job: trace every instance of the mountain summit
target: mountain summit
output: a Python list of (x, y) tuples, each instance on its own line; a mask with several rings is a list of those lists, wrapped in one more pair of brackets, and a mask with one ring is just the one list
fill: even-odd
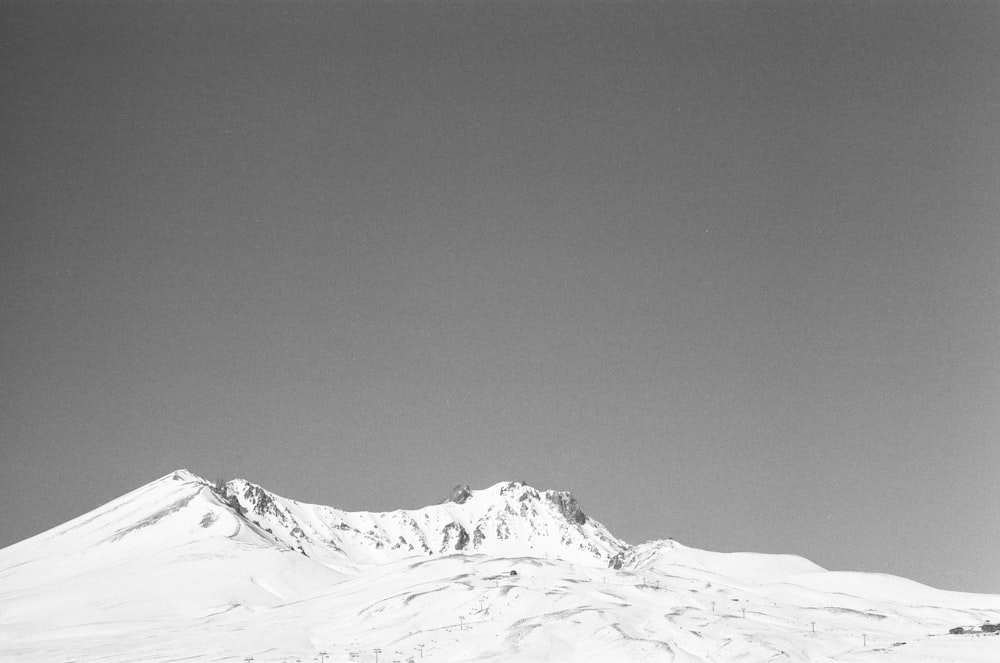
[(248, 481), (236, 479), (216, 489), (220, 498), (234, 507), (244, 518), (274, 537), (275, 541), (330, 564), (359, 563), (383, 563), (418, 555), (477, 553), (501, 557), (545, 557), (583, 564), (606, 565), (629, 546), (614, 536), (601, 524), (585, 515), (569, 492), (541, 491), (520, 482), (501, 482), (480, 491), (459, 485), (444, 503), (418, 509), (387, 512), (347, 512), (332, 507), (306, 504), (278, 496)]
[(353, 512), (286, 499), (243, 479), (212, 483), (181, 469), (53, 529), (0, 551), (0, 649), (4, 661), (19, 663), (96, 662), (109, 663), (254, 660), (259, 663), (296, 660), (433, 662), (638, 661), (698, 663), (745, 662), (996, 663), (1000, 654), (1000, 608), (1000, 597), (941, 591), (894, 576), (828, 571), (798, 556), (700, 551), (669, 540), (629, 546), (584, 512), (570, 492), (540, 491), (520, 482), (502, 482), (480, 490), (458, 485), (444, 502), (411, 511)]

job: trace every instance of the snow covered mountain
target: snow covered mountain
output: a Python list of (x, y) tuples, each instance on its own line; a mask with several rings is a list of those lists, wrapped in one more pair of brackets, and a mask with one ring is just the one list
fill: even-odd
[(228, 483), (217, 490), (220, 496), (231, 503), (246, 519), (266, 531), (281, 543), (335, 567), (360, 563), (384, 563), (418, 555), (435, 555), (455, 553), (479, 553), (501, 557), (527, 556), (548, 557), (584, 564), (607, 564), (611, 558), (621, 553), (628, 545), (610, 534), (603, 525), (586, 516), (570, 493), (551, 491), (542, 492), (518, 482), (499, 483), (484, 490), (472, 490), (467, 486), (457, 486), (444, 504), (408, 511), (401, 510), (386, 513), (348, 512), (330, 507), (304, 504), (277, 496), (252, 483), (239, 479)]
[(0, 551), (0, 658), (21, 663), (175, 661), (417, 661), (809, 661), (988, 662), (1000, 661), (1000, 639), (982, 626), (1000, 622), (1000, 596), (941, 591), (900, 578), (875, 574), (830, 572), (798, 556), (707, 552), (664, 540), (629, 546), (587, 516), (569, 493), (537, 490), (520, 483), (501, 483), (479, 491), (459, 486), (446, 502), (416, 510), (384, 513), (351, 512), (289, 500), (241, 479), (218, 486), (181, 469), (49, 531)]

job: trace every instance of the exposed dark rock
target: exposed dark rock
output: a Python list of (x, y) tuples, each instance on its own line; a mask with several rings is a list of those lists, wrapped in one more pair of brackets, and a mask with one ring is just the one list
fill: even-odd
[(485, 534), (480, 525), (474, 529), (473, 536), (473, 548), (478, 548), (485, 539)]
[(235, 511), (241, 514), (244, 512), (236, 494), (225, 480), (217, 478), (210, 488), (215, 495), (229, 506)]
[(472, 492), (468, 484), (464, 485), (456, 485), (446, 502), (453, 502), (457, 504), (464, 504), (468, 499), (472, 497)]
[(519, 481), (510, 481), (503, 485), (500, 490), (500, 495), (505, 495), (519, 490), (526, 487), (526, 483)]
[(610, 558), (608, 566), (613, 569), (618, 570), (622, 568), (624, 561), (624, 552), (620, 552)]
[(244, 497), (246, 501), (253, 505), (253, 511), (257, 514), (262, 516), (270, 514), (282, 522), (286, 521), (284, 514), (280, 513), (270, 493), (258, 486), (248, 483), (244, 492)]
[(444, 538), (442, 545), (442, 552), (449, 549), (458, 550), (464, 550), (468, 544), (469, 540), (469, 536), (466, 530), (459, 523), (453, 522), (446, 525), (443, 529)]
[(414, 546), (410, 543), (401, 535), (398, 538), (397, 542), (393, 544), (392, 549), (395, 550), (401, 549), (407, 547), (410, 551), (414, 550)]
[(519, 502), (524, 502), (530, 500), (536, 500), (540, 499), (538, 491), (532, 488), (527, 488), (519, 498)]
[(567, 521), (581, 525), (585, 523), (587, 518), (573, 496), (568, 492), (546, 491), (546, 498), (556, 506)]

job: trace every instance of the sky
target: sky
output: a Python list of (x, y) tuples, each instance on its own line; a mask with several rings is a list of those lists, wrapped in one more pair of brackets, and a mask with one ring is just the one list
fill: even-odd
[(573, 492), (586, 512), (629, 543), (666, 538), (709, 550), (795, 553), (831, 569), (892, 573), (945, 589), (999, 593), (1000, 479), (1000, 4), (989, 2), (203, 2), (113, 1), (0, 3), (0, 232), (0, 547), (37, 534), (179, 468), (213, 479), (243, 477), (288, 498), (353, 510), (415, 508), (443, 500), (457, 483), (482, 488), (504, 479)]

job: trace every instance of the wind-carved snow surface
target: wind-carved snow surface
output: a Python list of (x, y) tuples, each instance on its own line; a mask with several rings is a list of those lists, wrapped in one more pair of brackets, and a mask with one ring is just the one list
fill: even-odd
[[(1000, 622), (1000, 596), (941, 591), (900, 578), (875, 574), (830, 572), (798, 556), (707, 552), (664, 540), (629, 546), (585, 513), (570, 493), (538, 490), (513, 481), (478, 490), (460, 485), (444, 503), (414, 510), (384, 513), (350, 512), (288, 500), (240, 479), (218, 487), (182, 469), (38, 536), (0, 550), (0, 661), (53, 662), (280, 661), (353, 660), (378, 661), (676, 661), (680, 662), (781, 661), (1000, 662), (1000, 637), (982, 632), (982, 624)], [(949, 634), (957, 626), (970, 632)]]

